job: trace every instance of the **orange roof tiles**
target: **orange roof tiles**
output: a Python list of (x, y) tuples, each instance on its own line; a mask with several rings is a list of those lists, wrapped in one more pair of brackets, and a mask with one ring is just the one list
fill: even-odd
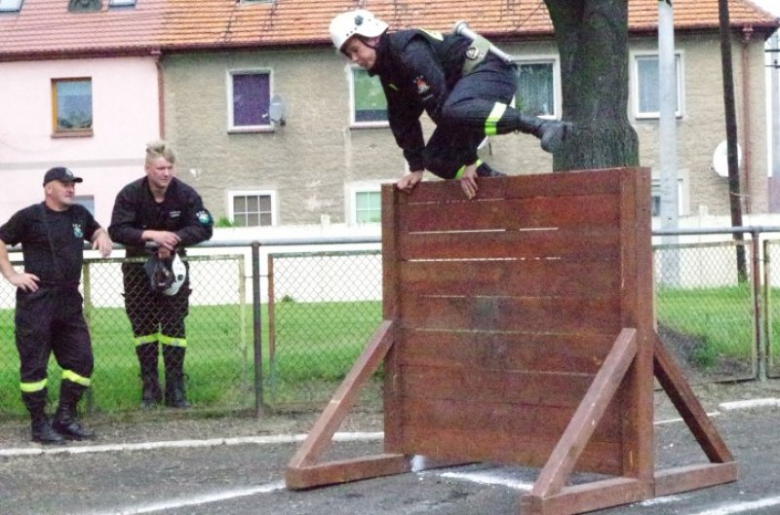
[[(406, 0), (277, 0), (273, 2), (229, 0), (138, 0), (135, 8), (108, 8), (106, 0), (101, 11), (93, 13), (71, 13), (67, 11), (68, 0), (25, 0), (20, 13), (0, 13), (0, 60), (19, 58), (112, 54), (193, 48), (213, 48), (239, 46), (330, 45), (327, 30), (329, 21), (336, 13), (360, 6), (371, 10), (390, 23), (392, 28), (419, 26), (435, 30), (449, 31), (457, 20), (467, 20), (472, 28), (490, 37), (511, 38), (552, 35), (553, 28), (543, 0)], [(715, 29), (718, 25), (718, 0), (674, 0), (674, 13), (677, 30)], [(746, 0), (729, 0), (732, 26), (748, 26), (772, 32), (779, 21)], [(653, 31), (657, 28), (658, 0), (629, 0), (629, 23), (631, 31)]]

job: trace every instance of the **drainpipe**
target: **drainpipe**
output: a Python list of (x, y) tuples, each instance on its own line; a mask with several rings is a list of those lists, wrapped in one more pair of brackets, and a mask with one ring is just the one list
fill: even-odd
[(753, 189), (750, 183), (751, 167), (751, 141), (750, 137), (751, 127), (751, 122), (750, 109), (751, 105), (750, 98), (751, 77), (749, 63), (749, 44), (752, 38), (753, 30), (751, 26), (744, 26), (742, 33), (742, 50), (741, 54), (742, 78), (743, 85), (742, 92), (743, 100), (742, 104), (743, 114), (743, 135), (742, 140), (744, 148), (744, 172), (746, 193), (744, 197), (745, 199), (745, 211), (748, 215), (752, 213), (751, 202), (750, 202)]
[(158, 128), (160, 139), (165, 139), (165, 125), (164, 102), (164, 82), (161, 61), (161, 50), (158, 48), (151, 51), (151, 55), (154, 57), (157, 74), (158, 96)]

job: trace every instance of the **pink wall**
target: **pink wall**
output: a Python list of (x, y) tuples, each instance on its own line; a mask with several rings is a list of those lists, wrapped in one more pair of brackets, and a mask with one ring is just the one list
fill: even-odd
[[(115, 195), (123, 185), (143, 175), (144, 144), (159, 137), (159, 114), (157, 69), (152, 56), (139, 58), (118, 58), (0, 63), (0, 224), (18, 209), (42, 200), (42, 176), (49, 167), (61, 165), (71, 168), (76, 175), (85, 178), (77, 187), (77, 195), (94, 195), (97, 220), (106, 227), (109, 223)], [(89, 77), (92, 81), (93, 107), (93, 137), (52, 138), (52, 110), (51, 79)]]

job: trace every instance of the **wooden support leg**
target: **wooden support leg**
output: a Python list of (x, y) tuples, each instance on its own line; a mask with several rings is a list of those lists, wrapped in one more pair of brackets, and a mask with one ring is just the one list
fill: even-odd
[(400, 454), (387, 454), (366, 458), (321, 464), (316, 464), (332, 441), (332, 437), (356, 401), (360, 390), (378, 367), (393, 344), (393, 322), (385, 320), (378, 328), (362, 353), (303, 443), (289, 463), (286, 475), (287, 487), (292, 488), (305, 488), (403, 472), (410, 470), (409, 458)]

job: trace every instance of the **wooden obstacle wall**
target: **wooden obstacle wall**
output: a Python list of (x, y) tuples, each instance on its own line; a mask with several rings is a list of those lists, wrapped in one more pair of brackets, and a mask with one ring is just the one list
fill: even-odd
[[(649, 498), (658, 492), (656, 481), (666, 493), (734, 480), (737, 472), (730, 454), (658, 341), (653, 326), (653, 295), (650, 211), (650, 175), (647, 169), (633, 168), (480, 180), (477, 199), (466, 200), (457, 181), (421, 183), (410, 196), (390, 186), (383, 187), (383, 323), (287, 469), (287, 486), (299, 488), (409, 471), (409, 456), (423, 455), (431, 466), (480, 461), (543, 467), (532, 492), (522, 498), (523, 513), (565, 515)], [(385, 455), (318, 465), (325, 447), (356, 398), (357, 391), (380, 363), (384, 363)], [(712, 465), (658, 474), (654, 469), (653, 414), (654, 362), (663, 384), (712, 461), (729, 464), (713, 472)], [(573, 471), (598, 472), (616, 477), (584, 486), (566, 486)]]
[[(592, 173), (585, 182), (580, 174), (527, 176), (481, 182), (477, 201), (465, 200), (457, 183), (423, 185), (412, 196), (386, 191), (384, 219), (385, 318), (400, 321), (386, 387), (390, 409), (386, 429), (387, 451), (473, 461), (492, 461), (544, 466), (623, 327), (652, 327), (650, 263), (637, 264), (633, 250), (641, 241), (650, 255), (649, 201), (639, 213), (625, 197), (650, 198), (648, 185), (630, 170)], [(624, 448), (643, 444), (640, 427), (623, 427), (627, 417), (646, 427), (651, 423), (651, 413), (632, 411), (631, 397), (650, 394), (652, 388), (651, 355), (646, 353), (638, 366), (645, 367), (643, 384), (621, 389), (578, 460), (578, 469), (613, 474), (624, 473)], [(637, 303), (639, 286), (646, 290), (645, 311)]]

